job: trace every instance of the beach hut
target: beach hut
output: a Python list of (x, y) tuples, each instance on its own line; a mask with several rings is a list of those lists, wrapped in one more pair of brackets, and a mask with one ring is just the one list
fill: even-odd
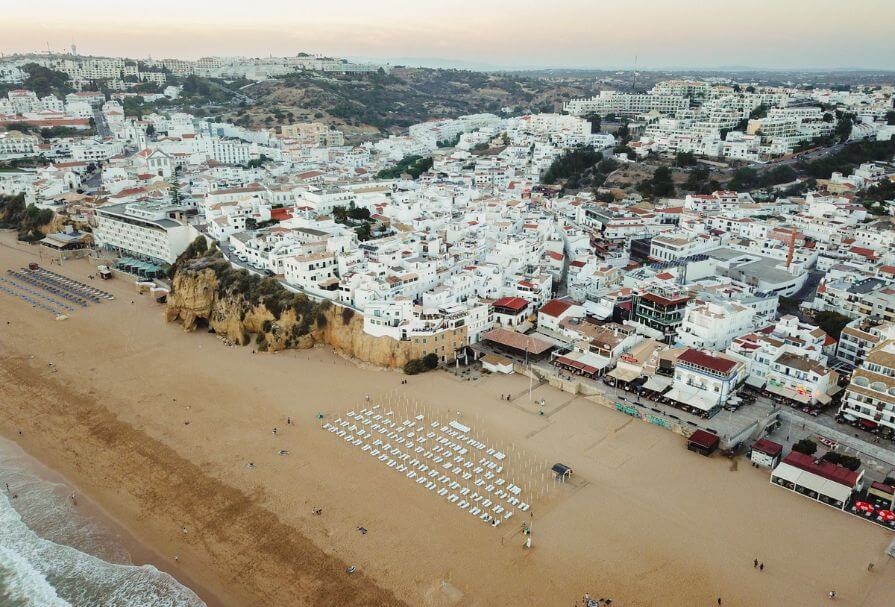
[(895, 508), (895, 487), (878, 481), (873, 481), (870, 486), (867, 493), (867, 498), (882, 507), (890, 510)]
[(481, 359), (483, 368), (492, 373), (511, 374), (514, 372), (513, 361), (505, 357), (494, 354), (487, 354)]
[(755, 442), (752, 446), (749, 455), (753, 464), (757, 466), (769, 468), (775, 468), (779, 462), (782, 455), (783, 447), (778, 443), (762, 438)]
[(112, 278), (112, 271), (108, 266), (104, 265), (98, 265), (97, 268), (99, 277), (104, 280), (108, 280)]
[(552, 470), (560, 480), (566, 480), (573, 474), (573, 470), (569, 467), (561, 463), (557, 463), (552, 466)]
[(721, 439), (716, 435), (701, 429), (697, 429), (688, 439), (687, 446), (688, 450), (694, 451), (706, 456), (717, 450)]

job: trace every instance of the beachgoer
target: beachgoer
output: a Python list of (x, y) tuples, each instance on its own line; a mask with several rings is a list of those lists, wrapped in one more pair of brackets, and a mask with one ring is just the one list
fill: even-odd
[(753, 563), (753, 567), (756, 568), (757, 568), (759, 563), (757, 559), (754, 559)]
[(291, 417), (287, 417), (287, 425), (291, 425), (292, 423)]
[(722, 604), (722, 600), (721, 597), (718, 597), (717, 600), (717, 604), (720, 606)]
[(177, 562), (179, 561), (179, 556), (176, 555), (173, 557), (176, 563)]
[(870, 562), (868, 565), (867, 569), (868, 571), (872, 571), (874, 567), (875, 566), (873, 562)]
[(763, 571), (764, 567), (763, 563), (760, 563), (759, 566), (759, 570), (762, 571)]
[(833, 589), (829, 593), (829, 598), (832, 599), (830, 600), (835, 599), (836, 593)]
[(275, 426), (272, 431), (273, 435), (277, 435), (277, 429)]

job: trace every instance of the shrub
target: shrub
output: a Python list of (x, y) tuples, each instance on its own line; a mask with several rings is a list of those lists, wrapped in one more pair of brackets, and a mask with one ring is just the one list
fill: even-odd
[(414, 359), (409, 361), (404, 365), (403, 370), (405, 374), (409, 375), (413, 375), (421, 373), (426, 371), (427, 369), (422, 359)]
[(824, 454), (822, 458), (825, 461), (840, 465), (852, 471), (857, 471), (860, 467), (862, 462), (859, 458), (852, 456), (831, 451)]
[(343, 324), (348, 325), (351, 321), (355, 313), (353, 309), (348, 307), (344, 307), (341, 314)]
[(817, 444), (813, 441), (806, 438), (799, 441), (792, 446), (792, 450), (798, 452), (808, 455), (813, 455), (817, 450)]
[(423, 357), (422, 360), (427, 370), (431, 370), (437, 368), (439, 361), (437, 354), (431, 353)]

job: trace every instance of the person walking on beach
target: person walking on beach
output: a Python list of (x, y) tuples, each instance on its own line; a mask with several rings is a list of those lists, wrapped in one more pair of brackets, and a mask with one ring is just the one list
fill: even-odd
[(764, 567), (763, 562), (759, 564), (759, 570), (763, 572)]
[(832, 589), (829, 593), (829, 597), (831, 600), (835, 599), (836, 595), (836, 592), (833, 590)]
[(277, 429), (275, 426), (272, 431), (273, 435), (276, 436), (277, 434)]
[(756, 568), (758, 567), (759, 563), (757, 559), (754, 559), (753, 563), (753, 567)]
[(873, 562), (870, 562), (867, 567), (867, 571), (869, 572), (873, 570), (875, 565)]
[(721, 597), (718, 597), (717, 600), (717, 605), (721, 606), (720, 605), (722, 604), (722, 600)]

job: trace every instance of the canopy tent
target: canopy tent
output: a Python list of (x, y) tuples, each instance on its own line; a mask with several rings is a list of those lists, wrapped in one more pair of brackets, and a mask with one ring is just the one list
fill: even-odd
[(126, 257), (120, 259), (115, 263), (116, 267), (124, 271), (146, 277), (154, 277), (164, 272), (164, 268), (156, 264)]
[(852, 489), (845, 485), (801, 469), (786, 463), (782, 461), (773, 471), (772, 478), (786, 481), (804, 489), (812, 491), (843, 504), (847, 502), (851, 495)]
[(678, 402), (703, 411), (709, 411), (717, 406), (717, 402), (712, 400), (706, 396), (702, 390), (691, 388), (675, 387), (664, 396)]
[(660, 375), (651, 375), (643, 386), (644, 389), (656, 392), (662, 392), (673, 384), (673, 378)]
[(636, 369), (631, 369), (627, 367), (618, 367), (618, 366), (607, 374), (607, 375), (623, 382), (630, 382), (639, 377), (640, 375), (640, 371)]

